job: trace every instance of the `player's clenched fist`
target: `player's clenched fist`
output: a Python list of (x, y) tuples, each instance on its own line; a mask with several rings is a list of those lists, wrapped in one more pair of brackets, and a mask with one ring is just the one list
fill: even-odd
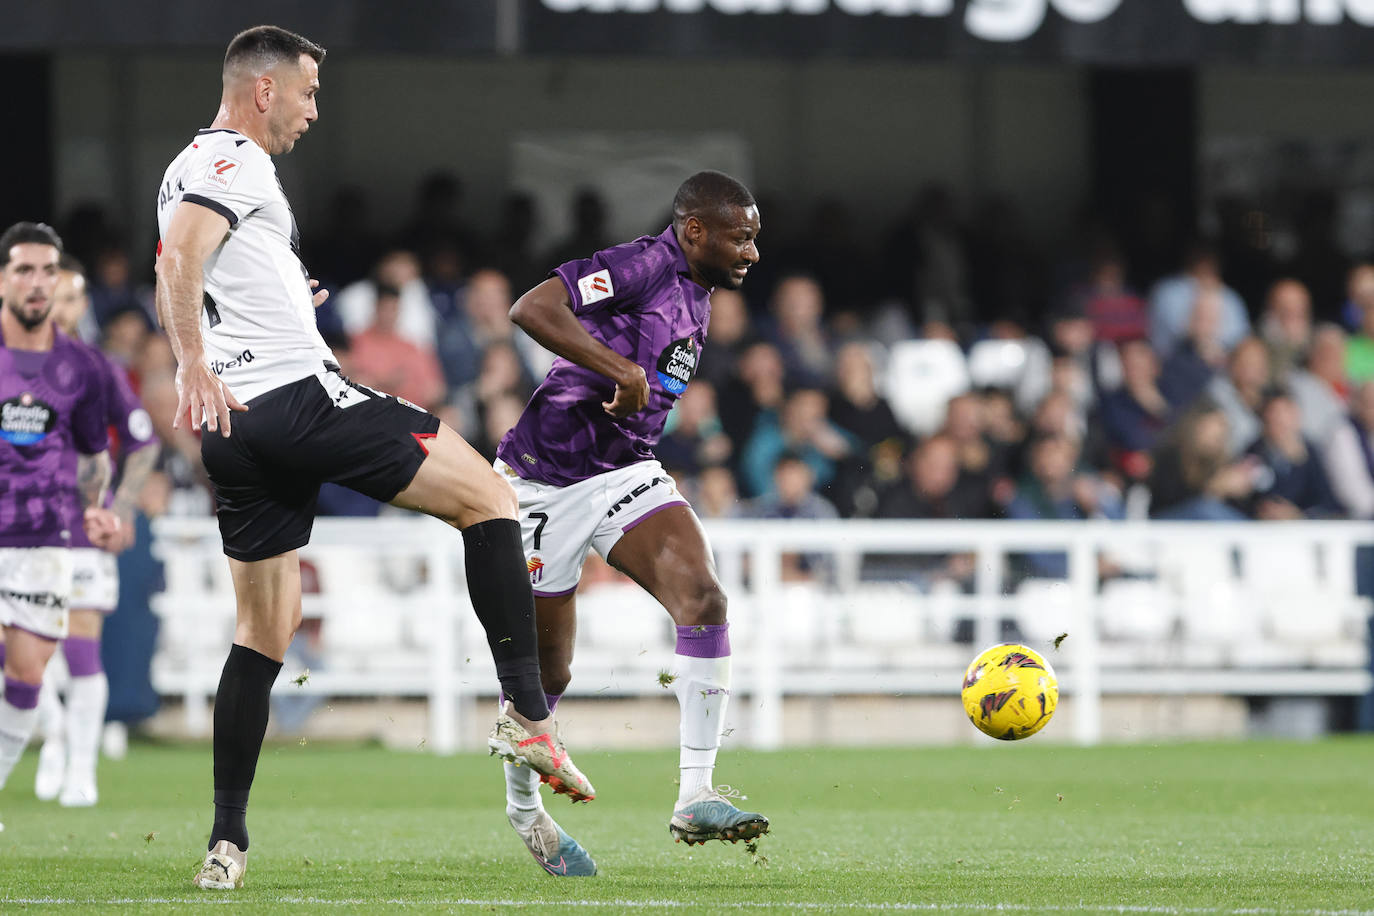
[(631, 363), (623, 377), (617, 380), (615, 393), (612, 402), (603, 402), (603, 407), (609, 415), (619, 418), (627, 417), (644, 409), (648, 405), (649, 391), (646, 375), (642, 367)]

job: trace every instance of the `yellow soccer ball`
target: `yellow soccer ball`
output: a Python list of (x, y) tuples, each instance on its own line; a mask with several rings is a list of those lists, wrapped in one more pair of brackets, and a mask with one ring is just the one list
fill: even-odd
[(962, 688), (962, 704), (972, 723), (984, 733), (1002, 740), (1017, 740), (1036, 734), (1049, 722), (1057, 706), (1058, 684), (1052, 668), (1042, 655), (1027, 646), (1016, 644), (1000, 644), (983, 651), (970, 664), (964, 676)]

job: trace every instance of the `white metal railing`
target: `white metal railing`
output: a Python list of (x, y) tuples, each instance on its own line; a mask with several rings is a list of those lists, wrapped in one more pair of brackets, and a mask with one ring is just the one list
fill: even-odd
[[(731, 521), (706, 525), (731, 604), (736, 663), (735, 693), (749, 697), (748, 741), (761, 748), (782, 743), (782, 699), (795, 694), (956, 693), (959, 673), (976, 646), (954, 643), (936, 611), (970, 620), (977, 647), (998, 641), (1000, 621), (1009, 617), (1071, 634), (1055, 660), (1064, 690), (1075, 697), (1074, 739), (1086, 744), (1100, 740), (1103, 693), (1360, 694), (1371, 689), (1363, 628), (1368, 606), (1354, 594), (1356, 547), (1374, 543), (1374, 526), (1356, 522), (1237, 523), (925, 521)], [(455, 750), (474, 697), (495, 692), (494, 669), (462, 583), (461, 537), (440, 523), (420, 516), (376, 519), (320, 519), (304, 555), (320, 563), (326, 594), (305, 597), (306, 615), (324, 617), (336, 659), (353, 659), (288, 689), (289, 669), (277, 688), (329, 695), (411, 695), (429, 698), (430, 746), (441, 753)], [(187, 729), (203, 735), (233, 621), (232, 590), (213, 519), (162, 518), (154, 524), (155, 552), (166, 563), (168, 590), (154, 599), (165, 633), (153, 666), (159, 691), (186, 698)], [(666, 666), (672, 646), (666, 617), (637, 589), (609, 587), (579, 594), (579, 617), (607, 620), (608, 627), (581, 627), (573, 693), (631, 695), (658, 692), (653, 672)], [(886, 611), (876, 611), (862, 570), (865, 555), (973, 553), (976, 571), (971, 595), (900, 590)], [(1118, 557), (1155, 583), (1145, 600), (1149, 618), (1148, 633), (1114, 630), (1115, 600), (1098, 580), (1101, 555)], [(1063, 552), (1068, 558), (1067, 580), (1019, 597), (1002, 593), (1008, 555), (1035, 551)], [(782, 580), (783, 558), (786, 553), (825, 554), (834, 573), (828, 585), (795, 586)], [(1332, 621), (1321, 644), (1303, 650), (1302, 630), (1309, 618)], [(879, 634), (864, 644), (841, 631), (863, 620)], [(807, 605), (807, 637), (797, 643), (798, 603)], [(911, 623), (917, 614), (930, 615), (923, 629)], [(893, 638), (881, 638), (889, 621)]]

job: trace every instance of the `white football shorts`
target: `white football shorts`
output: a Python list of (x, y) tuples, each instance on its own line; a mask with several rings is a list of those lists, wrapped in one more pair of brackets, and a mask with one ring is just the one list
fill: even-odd
[(118, 570), (115, 554), (93, 547), (72, 548), (73, 560), (73, 578), (70, 602), (71, 609), (88, 609), (109, 613), (115, 611), (118, 601)]
[(518, 497), (523, 544), (535, 596), (552, 597), (571, 593), (577, 588), (586, 554), (593, 548), (604, 558), (627, 531), (665, 507), (688, 504), (678, 491), (674, 481), (657, 460), (643, 461), (562, 487), (521, 478), (499, 458), (493, 465), (513, 487)]
[(0, 548), (0, 624), (15, 627), (53, 640), (65, 638), (68, 630), (68, 612), (73, 574), (72, 550), (61, 547), (33, 547), (29, 548)]

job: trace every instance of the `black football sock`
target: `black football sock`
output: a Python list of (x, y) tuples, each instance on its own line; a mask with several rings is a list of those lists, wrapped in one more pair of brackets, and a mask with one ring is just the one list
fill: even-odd
[(540, 677), (533, 600), (518, 521), (510, 519), (491, 519), (462, 530), (465, 546), (465, 566), (470, 597), (477, 615), (485, 630), (503, 692), (520, 714), (531, 720), (539, 720), (548, 716), (549, 712)]
[(283, 664), (248, 648), (234, 643), (224, 666), (216, 695), (213, 739), (215, 816), (209, 843), (211, 849), (219, 840), (228, 840), (242, 850), (247, 850), (246, 807), (268, 721), (270, 690)]

